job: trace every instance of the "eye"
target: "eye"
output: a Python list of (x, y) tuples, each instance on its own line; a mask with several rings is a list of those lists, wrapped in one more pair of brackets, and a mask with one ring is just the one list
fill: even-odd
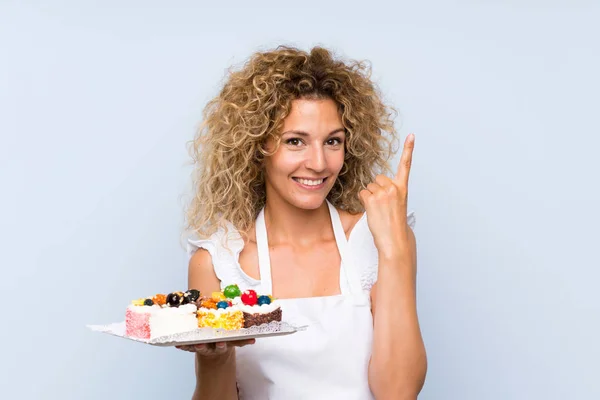
[(301, 145), (302, 143), (301, 139), (297, 138), (290, 138), (285, 141), (286, 144), (296, 147)]
[(342, 140), (341, 139), (336, 137), (337, 138), (332, 138), (328, 139), (326, 143), (329, 145), (335, 146), (338, 145), (342, 144)]

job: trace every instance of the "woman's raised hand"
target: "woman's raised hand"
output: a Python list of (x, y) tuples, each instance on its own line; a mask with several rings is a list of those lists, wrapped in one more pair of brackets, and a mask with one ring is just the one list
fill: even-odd
[(401, 157), (396, 174), (393, 178), (382, 175), (378, 175), (375, 180), (359, 193), (359, 197), (366, 211), (368, 224), (381, 257), (394, 257), (407, 248), (409, 237), (407, 217), (408, 184), (414, 146), (414, 134), (409, 134), (405, 140)]

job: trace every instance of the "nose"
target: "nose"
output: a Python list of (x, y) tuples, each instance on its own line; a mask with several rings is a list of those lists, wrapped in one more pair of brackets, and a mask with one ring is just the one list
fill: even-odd
[(325, 152), (323, 146), (312, 146), (309, 152), (307, 152), (308, 157), (305, 162), (306, 168), (317, 172), (321, 172), (325, 169), (327, 164), (326, 161), (326, 157)]

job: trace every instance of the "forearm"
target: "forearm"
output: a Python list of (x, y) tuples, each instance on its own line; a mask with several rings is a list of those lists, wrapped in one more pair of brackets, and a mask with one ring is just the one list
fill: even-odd
[(209, 400), (218, 398), (222, 400), (238, 400), (236, 384), (235, 355), (235, 350), (232, 349), (224, 355), (209, 358), (196, 355), (196, 376), (197, 380), (196, 387), (192, 400)]
[(424, 383), (427, 367), (425, 350), (420, 330), (416, 307), (415, 267), (412, 260), (400, 256), (384, 257), (380, 255), (378, 276), (376, 292), (376, 312), (374, 316), (374, 325), (373, 348), (369, 372), (369, 381), (374, 395), (379, 399), (416, 399)]

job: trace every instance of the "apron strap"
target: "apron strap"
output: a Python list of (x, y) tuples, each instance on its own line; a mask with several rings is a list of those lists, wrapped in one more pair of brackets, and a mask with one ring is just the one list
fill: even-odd
[(264, 294), (272, 294), (272, 282), (270, 258), (268, 243), (268, 237), (264, 215), (264, 207), (258, 215), (255, 226), (256, 226), (256, 237), (258, 256), (261, 292)]
[[(360, 275), (358, 269), (355, 264), (351, 249), (346, 238), (345, 232), (342, 224), (340, 216), (336, 208), (328, 201), (327, 201), (333, 226), (333, 230), (341, 260), (340, 278), (345, 277), (347, 284), (349, 294), (359, 294), (361, 291)], [(342, 291), (344, 295), (344, 285), (340, 283), (340, 287)]]

